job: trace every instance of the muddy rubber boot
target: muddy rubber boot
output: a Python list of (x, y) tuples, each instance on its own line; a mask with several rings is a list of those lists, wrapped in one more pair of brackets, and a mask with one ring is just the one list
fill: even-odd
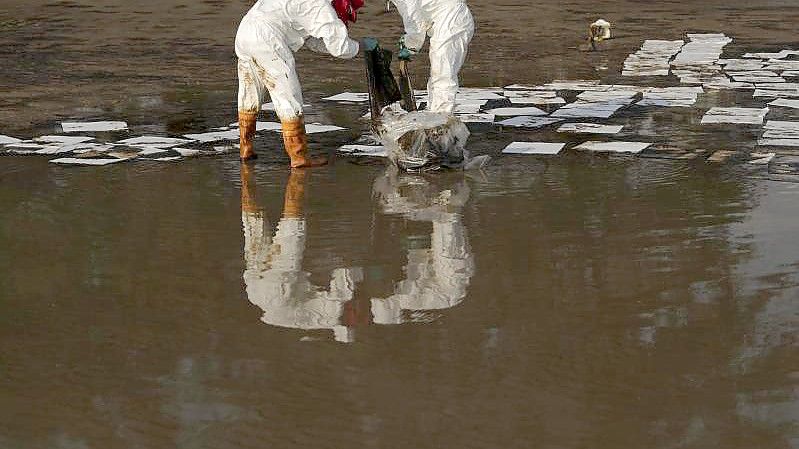
[(283, 137), (285, 149), (291, 160), (291, 168), (302, 168), (326, 165), (328, 161), (326, 158), (316, 158), (312, 159), (307, 156), (308, 148), (307, 139), (303, 117), (286, 120), (281, 120)]
[(239, 111), (238, 117), (239, 121), (240, 141), (240, 160), (245, 161), (255, 159), (257, 158), (254, 148), (253, 141), (256, 129), (257, 112), (249, 112)]
[(242, 212), (251, 213), (259, 211), (258, 202), (255, 195), (256, 189), (256, 185), (254, 179), (254, 174), (252, 173), (251, 164), (241, 164), (241, 206)]

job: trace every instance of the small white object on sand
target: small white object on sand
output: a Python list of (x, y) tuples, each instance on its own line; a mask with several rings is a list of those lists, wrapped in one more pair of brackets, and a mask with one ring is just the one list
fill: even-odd
[(610, 142), (588, 141), (574, 148), (578, 150), (597, 152), (629, 153), (639, 153), (652, 145), (651, 143), (641, 142), (628, 142), (622, 141)]
[(540, 155), (553, 155), (557, 154), (565, 147), (565, 143), (528, 142), (527, 142), (513, 142), (501, 151), (504, 154), (517, 154)]
[(73, 132), (99, 132), (120, 131), (128, 129), (127, 123), (123, 121), (99, 121), (95, 122), (61, 122), (62, 131), (68, 133)]

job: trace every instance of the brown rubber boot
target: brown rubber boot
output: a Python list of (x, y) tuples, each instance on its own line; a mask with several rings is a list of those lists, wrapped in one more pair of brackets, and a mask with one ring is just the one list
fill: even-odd
[(307, 154), (308, 150), (307, 138), (305, 130), (304, 120), (302, 116), (293, 119), (281, 120), (283, 137), (285, 149), (291, 160), (291, 168), (301, 168), (319, 166), (328, 164), (326, 158), (309, 158)]
[(254, 179), (254, 174), (252, 173), (251, 164), (241, 164), (241, 206), (242, 212), (251, 213), (259, 211), (258, 202), (255, 195), (256, 189), (256, 185)]
[(254, 148), (253, 141), (256, 129), (257, 112), (251, 112), (239, 111), (238, 115), (240, 136), (240, 157), (241, 161), (245, 161), (257, 158)]
[(306, 175), (306, 171), (292, 169), (290, 173), (285, 192), (283, 215), (284, 218), (301, 218), (303, 214), (303, 204), (305, 187)]

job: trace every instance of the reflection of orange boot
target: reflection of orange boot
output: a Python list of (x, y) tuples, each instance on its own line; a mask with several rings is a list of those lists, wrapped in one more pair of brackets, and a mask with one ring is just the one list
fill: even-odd
[(244, 161), (257, 158), (254, 147), (253, 141), (256, 130), (257, 112), (251, 112), (239, 111), (238, 117), (239, 121), (240, 141), (240, 159)]
[(291, 119), (281, 120), (282, 126), (282, 132), (285, 149), (291, 160), (291, 168), (301, 168), (319, 166), (327, 164), (327, 160), (323, 158), (311, 159), (307, 156), (308, 149), (307, 138), (303, 116)]
[(283, 218), (301, 218), (303, 214), (303, 204), (306, 174), (304, 170), (296, 170), (292, 169), (287, 183), (284, 201)]
[(256, 194), (256, 185), (250, 164), (241, 164), (241, 204), (242, 212), (253, 213), (259, 210)]

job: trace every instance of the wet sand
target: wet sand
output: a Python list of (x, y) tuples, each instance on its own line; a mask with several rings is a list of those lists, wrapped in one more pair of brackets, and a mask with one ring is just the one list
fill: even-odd
[[(498, 157), (484, 172), (420, 177), (388, 174), (382, 162), (355, 164), (346, 159), (299, 177), (290, 175), (275, 137), (258, 137), (259, 161), (243, 174), (235, 156), (189, 160), (176, 164), (128, 164), (95, 169), (62, 169), (37, 158), (0, 158), (0, 448), (241, 448), (245, 447), (592, 448), (799, 448), (799, 298), (798, 184), (764, 181), (741, 165), (568, 154), (560, 158)], [(51, 132), (58, 119), (124, 119), (141, 132), (190, 132), (228, 124), (235, 115), (235, 75), (231, 45), (236, 23), (249, 3), (108, 2), (13, 2), (0, 13), (0, 132), (24, 135)], [(599, 77), (614, 83), (624, 58), (648, 38), (678, 38), (686, 31), (724, 32), (736, 39), (727, 54), (795, 47), (799, 8), (794, 2), (569, 2), (528, 5), (471, 1), (479, 27), (463, 83), (474, 87)], [(325, 151), (361, 134), (361, 106), (333, 107), (318, 100), (333, 93), (364, 90), (362, 60), (348, 64), (305, 53), (298, 58), (311, 119), (351, 127), (345, 135), (312, 137), (315, 152)], [(704, 106), (737, 104), (736, 94), (725, 92), (705, 95), (696, 109), (658, 111), (645, 121), (623, 114), (608, 122), (629, 125), (624, 132), (682, 146), (752, 148), (748, 130), (696, 126)], [(355, 36), (374, 34), (390, 43), (400, 31), (399, 19), (373, 3), (352, 31)], [(495, 156), (510, 141), (521, 138), (548, 139), (547, 132), (486, 130), (472, 135), (470, 150)], [(595, 55), (576, 51), (591, 20), (599, 15), (617, 24), (618, 36)], [(413, 64), (418, 79), (424, 79), (424, 62)]]

